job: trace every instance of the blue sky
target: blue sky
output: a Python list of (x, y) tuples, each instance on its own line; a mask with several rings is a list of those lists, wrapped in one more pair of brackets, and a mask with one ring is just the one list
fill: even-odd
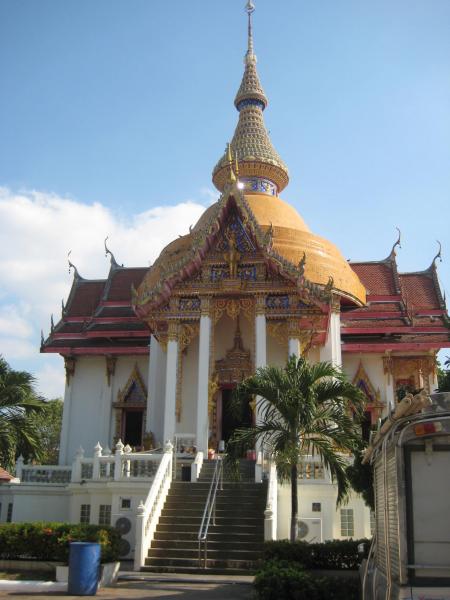
[[(105, 276), (108, 266), (101, 247), (107, 234), (119, 261), (144, 265), (155, 258), (164, 243), (185, 230), (214, 196), (210, 172), (232, 136), (238, 117), (232, 102), (241, 78), (246, 41), (245, 1), (173, 0), (169, 3), (149, 0), (0, 0), (0, 273), (0, 350), (14, 367), (34, 370), (45, 393), (56, 394), (63, 384), (59, 359), (38, 356), (39, 330), (47, 332), (51, 311), (57, 318), (61, 299), (71, 285), (65, 261), (69, 248), (81, 272), (89, 276)], [(287, 0), (283, 2), (256, 0), (254, 24), (259, 73), (270, 104), (264, 115), (275, 147), (290, 169), (291, 181), (282, 196), (299, 210), (312, 230), (336, 243), (348, 259), (376, 260), (388, 255), (396, 236), (395, 226), (401, 227), (403, 239), (398, 258), (400, 271), (425, 269), (437, 250), (436, 238), (442, 242), (444, 262), (438, 266), (443, 289), (450, 293), (450, 35), (450, 2), (446, 0)]]

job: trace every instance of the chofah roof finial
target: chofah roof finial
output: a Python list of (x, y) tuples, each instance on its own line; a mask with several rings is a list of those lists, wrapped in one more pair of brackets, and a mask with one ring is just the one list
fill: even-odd
[(78, 270), (75, 265), (71, 262), (70, 257), (70, 256), (72, 252), (70, 249), (67, 256), (68, 260), (69, 268), (69, 275), (71, 272), (73, 268), (75, 280), (76, 279), (82, 279), (84, 278), (80, 275)]
[(439, 247), (437, 254), (435, 256), (432, 261), (431, 266), (432, 268), (436, 269), (437, 267), (436, 263), (438, 259), (442, 262), (442, 246), (440, 241), (438, 240), (436, 240)]
[(107, 236), (104, 241), (105, 255), (106, 258), (109, 254), (110, 256), (110, 260), (112, 268), (119, 267), (119, 265), (116, 260), (113, 254), (107, 246), (107, 244), (106, 243), (109, 237), (110, 236)]

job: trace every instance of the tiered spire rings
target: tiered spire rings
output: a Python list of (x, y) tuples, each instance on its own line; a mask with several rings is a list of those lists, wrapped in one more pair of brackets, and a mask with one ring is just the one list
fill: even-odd
[[(289, 180), (287, 168), (272, 145), (264, 124), (263, 111), (268, 106), (268, 101), (260, 82), (256, 67), (256, 56), (254, 52), (252, 17), (255, 7), (252, 0), (247, 0), (246, 11), (248, 15), (248, 45), (246, 54), (244, 58), (245, 68), (242, 80), (234, 102), (239, 114), (239, 120), (231, 144), (231, 152), (237, 159), (240, 175), (240, 181), (244, 186), (246, 193), (263, 193), (278, 196), (278, 192), (285, 188)], [(229, 160), (227, 150), (213, 169), (213, 183), (222, 192), (229, 179)]]

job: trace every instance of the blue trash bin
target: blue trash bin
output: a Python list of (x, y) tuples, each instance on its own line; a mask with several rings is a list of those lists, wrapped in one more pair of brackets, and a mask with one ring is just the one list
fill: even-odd
[(87, 542), (70, 542), (69, 560), (68, 593), (74, 595), (96, 595), (100, 573), (100, 544)]

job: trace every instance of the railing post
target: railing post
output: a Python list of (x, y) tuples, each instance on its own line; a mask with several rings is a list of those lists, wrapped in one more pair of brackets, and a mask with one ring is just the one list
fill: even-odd
[(22, 478), (22, 475), (24, 463), (24, 458), (21, 454), (16, 461), (15, 470), (15, 476), (20, 479)]
[[(110, 470), (111, 464), (109, 461), (105, 463), (105, 476), (108, 480), (110, 476)], [(111, 455), (111, 451), (109, 447), (110, 446), (106, 446), (103, 451), (103, 456), (110, 457)]]
[(120, 438), (115, 447), (115, 461), (114, 480), (116, 481), (121, 480), (122, 476), (122, 458), (124, 446)]
[(93, 472), (92, 479), (97, 481), (100, 477), (100, 458), (102, 455), (102, 448), (99, 442), (98, 441), (95, 447), (94, 446), (93, 461)]
[(144, 544), (145, 532), (145, 515), (146, 509), (143, 501), (141, 500), (137, 508), (136, 513), (136, 544), (135, 548), (134, 569), (135, 571), (139, 571), (143, 563)]
[(81, 481), (81, 468), (82, 460), (84, 457), (84, 449), (80, 446), (76, 452), (74, 461), (73, 461), (71, 477), (71, 482), (77, 482)]
[[(128, 458), (125, 463), (125, 475), (128, 479), (130, 476), (131, 461)], [(130, 445), (128, 443), (124, 448), (124, 454), (125, 454), (129, 455), (132, 451), (132, 449)]]

